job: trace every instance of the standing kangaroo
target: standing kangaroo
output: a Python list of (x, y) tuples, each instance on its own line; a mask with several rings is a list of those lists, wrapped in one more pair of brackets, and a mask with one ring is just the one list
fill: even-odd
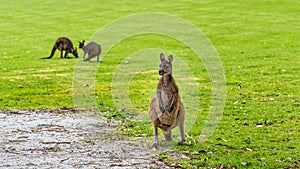
[(64, 58), (68, 58), (68, 53), (72, 53), (76, 58), (78, 58), (78, 54), (76, 48), (73, 48), (73, 45), (71, 40), (65, 37), (61, 37), (57, 39), (52, 49), (51, 53), (49, 57), (43, 58), (44, 59), (51, 59), (55, 53), (56, 49), (60, 50), (61, 51), (60, 56), (62, 59), (63, 57), (63, 51), (65, 51), (65, 53)]
[[(84, 45), (84, 41), (85, 43), (84, 39), (81, 43), (79, 40), (79, 48), (83, 50), (84, 54), (83, 58), (85, 62), (86, 61), (91, 61), (89, 60), (96, 56), (97, 56), (97, 62), (99, 62), (99, 58), (101, 53), (101, 46), (98, 44), (94, 42), (91, 42), (85, 46)], [(86, 53), (88, 53), (88, 57), (86, 60), (85, 57)]]
[(158, 140), (158, 128), (162, 129), (164, 137), (168, 141), (173, 139), (172, 133), (172, 129), (179, 125), (180, 131), (181, 143), (185, 143), (184, 123), (185, 115), (185, 109), (182, 102), (181, 103), (180, 97), (178, 92), (178, 88), (172, 75), (172, 65), (173, 57), (174, 56), (170, 55), (167, 61), (162, 53), (160, 55), (161, 64), (160, 65), (159, 74), (162, 76), (159, 81), (156, 90), (156, 97), (151, 100), (150, 106), (149, 113), (154, 129), (154, 141), (153, 148), (157, 149), (159, 141)]

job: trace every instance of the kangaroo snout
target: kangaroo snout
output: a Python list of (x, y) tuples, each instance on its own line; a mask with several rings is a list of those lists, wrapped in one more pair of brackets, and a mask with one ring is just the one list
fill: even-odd
[(159, 70), (159, 75), (163, 75), (167, 73), (167, 72), (163, 70)]

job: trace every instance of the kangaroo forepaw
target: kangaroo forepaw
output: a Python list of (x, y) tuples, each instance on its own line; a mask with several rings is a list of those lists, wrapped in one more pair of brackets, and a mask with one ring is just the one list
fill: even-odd
[(171, 107), (167, 107), (165, 111), (170, 113), (171, 111)]
[(164, 107), (160, 107), (161, 114), (162, 113), (166, 112), (165, 111), (165, 108)]

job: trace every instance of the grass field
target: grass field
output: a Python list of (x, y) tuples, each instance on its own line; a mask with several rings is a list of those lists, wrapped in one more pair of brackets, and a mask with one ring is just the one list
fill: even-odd
[[(210, 40), (217, 51), (222, 62), (226, 78), (226, 85), (227, 95), (223, 117), (213, 134), (205, 143), (200, 142), (201, 127), (209, 110), (211, 101), (211, 80), (205, 67), (193, 52), (186, 46), (180, 42), (162, 35), (146, 34), (139, 35), (128, 38), (116, 44), (103, 58), (103, 62), (97, 71), (94, 87), (98, 105), (101, 110), (111, 109), (116, 115), (124, 114), (115, 109), (111, 91), (113, 75), (117, 68), (129, 55), (144, 49), (160, 48), (172, 53), (186, 64), (197, 80), (200, 98), (199, 109), (194, 113), (199, 116), (193, 128), (189, 133), (195, 141), (191, 147), (180, 146), (176, 147), (186, 158), (175, 157), (170, 154), (162, 153), (161, 156), (165, 161), (169, 161), (178, 167), (191, 168), (196, 166), (206, 168), (236, 167), (241, 168), (300, 168), (300, 131), (299, 127), (300, 97), (300, 2), (291, 0), (283, 1), (279, 0), (247, 1), (236, 0), (228, 1), (169, 1), (101, 1), (92, 0), (87, 2), (79, 1), (62, 2), (57, 0), (51, 1), (41, 1), (37, 0), (27, 1), (16, 0), (14, 1), (0, 1), (1, 16), (0, 21), (0, 109), (56, 109), (64, 107), (70, 108), (74, 107), (72, 96), (73, 76), (77, 59), (60, 59), (58, 50), (52, 60), (41, 60), (40, 58), (49, 56), (52, 47), (56, 39), (61, 36), (66, 36), (73, 40), (74, 45), (78, 46), (78, 40), (88, 40), (99, 29), (123, 16), (145, 12), (160, 12), (173, 15), (188, 21), (200, 29)], [(155, 88), (158, 79), (157, 68), (143, 70), (132, 79), (129, 89), (131, 102), (138, 112), (146, 112), (149, 106), (149, 95)], [(131, 121), (129, 127), (133, 127), (130, 134), (135, 135), (145, 133), (152, 138), (152, 131), (150, 122), (143, 123)], [(160, 60), (157, 54), (157, 66)], [(179, 69), (174, 62), (174, 69)], [(93, 62), (88, 64), (98, 64)]]

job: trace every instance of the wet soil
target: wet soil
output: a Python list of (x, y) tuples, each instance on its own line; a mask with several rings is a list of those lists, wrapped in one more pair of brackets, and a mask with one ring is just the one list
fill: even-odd
[(80, 113), (75, 113), (67, 110), (63, 111), (44, 110), (34, 111), (0, 111), (0, 168), (10, 169), (23, 168), (69, 168), (84, 168), (88, 169), (101, 168), (170, 168), (164, 162), (160, 161), (158, 155), (154, 151), (150, 149), (149, 142), (145, 141), (136, 141), (131, 138), (125, 136), (117, 133), (115, 126), (117, 122), (108, 122), (94, 117), (90, 118)]

